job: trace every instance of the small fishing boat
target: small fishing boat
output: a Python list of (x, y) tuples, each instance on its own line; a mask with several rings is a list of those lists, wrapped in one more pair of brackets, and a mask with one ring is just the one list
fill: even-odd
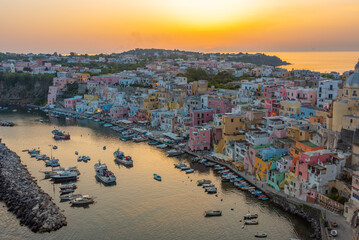
[(202, 179), (197, 181), (197, 186), (201, 186), (205, 184), (210, 184), (211, 182), (211, 180)]
[(94, 203), (93, 197), (92, 199), (91, 197), (87, 195), (83, 195), (82, 197), (75, 198), (70, 200), (70, 203), (73, 205), (86, 205)]
[(111, 127), (114, 126), (110, 123), (106, 123), (102, 126), (105, 127)]
[(175, 168), (187, 167), (186, 166), (186, 164), (182, 163), (178, 163), (180, 164), (174, 164)]
[(64, 189), (60, 190), (60, 193), (63, 194), (73, 193), (75, 190), (70, 188), (66, 189)]
[(258, 225), (258, 221), (256, 220), (244, 220), (244, 224), (247, 225)]
[(82, 195), (80, 194), (76, 194), (74, 195), (70, 195), (60, 196), (60, 200), (63, 201), (68, 201), (73, 199), (82, 197)]
[(103, 146), (103, 150), (106, 150), (106, 146)]
[(75, 155), (78, 155), (78, 153), (79, 152), (75, 151)]
[(101, 164), (100, 160), (99, 162), (94, 165), (94, 167), (96, 175), (103, 183), (108, 184), (113, 183), (116, 181), (116, 177), (115, 176), (112, 172), (108, 170), (106, 164)]
[(205, 188), (205, 192), (207, 192), (209, 194), (213, 194), (217, 193), (217, 188), (215, 187), (208, 187), (210, 188)]
[(81, 162), (83, 159), (82, 155), (81, 157), (80, 155), (77, 159), (78, 162)]
[(71, 119), (69, 117), (65, 117), (65, 119), (69, 121)]
[(169, 147), (165, 144), (160, 144), (156, 146), (157, 148), (162, 149)]
[(181, 170), (184, 171), (191, 169), (189, 166), (183, 166), (185, 167), (180, 167)]
[(55, 144), (55, 146), (53, 146), (53, 149), (56, 150), (58, 148)]
[(113, 154), (115, 158), (115, 162), (122, 164), (126, 166), (133, 166), (133, 161), (130, 156), (125, 156), (123, 152), (118, 149), (113, 153)]
[(210, 183), (205, 183), (207, 184), (202, 184), (202, 187), (205, 188), (215, 187), (215, 185)]
[(78, 173), (73, 171), (61, 171), (54, 175), (50, 176), (53, 181), (57, 182), (72, 181), (76, 181), (77, 179)]
[(60, 187), (61, 190), (66, 189), (76, 189), (77, 187), (77, 185), (73, 183), (69, 183), (67, 184), (62, 184)]
[(194, 169), (189, 169), (185, 171), (186, 173), (187, 174), (195, 172), (194, 171)]
[(44, 123), (44, 119), (43, 121), (41, 118), (40, 123)]
[(249, 214), (244, 215), (244, 219), (253, 219), (258, 218), (258, 214), (253, 214), (247, 213)]
[(268, 235), (264, 232), (257, 232), (255, 235), (256, 238), (266, 238), (267, 236)]
[(166, 153), (168, 153), (168, 157), (172, 157), (177, 156), (184, 154), (184, 151), (180, 150), (179, 150), (174, 149), (170, 150)]
[(59, 130), (53, 130), (52, 133), (54, 135), (54, 139), (57, 140), (69, 140), (70, 138), (70, 134), (68, 133), (63, 132)]
[(214, 211), (205, 211), (205, 217), (220, 216), (222, 215), (222, 211), (216, 210)]
[(58, 163), (58, 159), (51, 159), (53, 160), (46, 161), (45, 164), (46, 167), (57, 167), (61, 165)]
[(159, 181), (163, 180), (160, 178), (162, 177), (156, 174), (152, 174), (154, 175), (154, 179), (158, 181)]
[(147, 143), (149, 144), (147, 145), (158, 145), (160, 143), (156, 141), (152, 141)]

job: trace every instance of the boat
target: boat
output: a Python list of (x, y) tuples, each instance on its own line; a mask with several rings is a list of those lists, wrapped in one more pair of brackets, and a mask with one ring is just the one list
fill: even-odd
[(207, 192), (209, 194), (213, 194), (217, 193), (217, 188), (215, 187), (208, 187), (210, 188), (205, 188), (205, 192)]
[(71, 119), (69, 117), (65, 117), (65, 119), (69, 121)]
[(58, 159), (51, 159), (53, 160), (46, 161), (45, 164), (46, 167), (57, 167), (61, 165), (58, 163)]
[(189, 166), (184, 166), (179, 168), (182, 169), (180, 170), (185, 171), (191, 169)]
[(73, 183), (70, 183), (66, 184), (62, 184), (60, 187), (61, 190), (66, 189), (70, 189), (68, 188), (75, 189), (77, 188), (77, 185)]
[(186, 166), (186, 164), (182, 163), (178, 163), (180, 164), (174, 164), (175, 168), (187, 167)]
[(183, 154), (185, 153), (181, 150), (171, 149), (173, 150), (170, 150), (167, 152), (169, 157), (178, 156)]
[(30, 155), (33, 154), (39, 154), (40, 152), (40, 150), (34, 149), (30, 150), (28, 150), (28, 152)]
[(106, 146), (103, 146), (103, 150), (106, 150)]
[(338, 234), (337, 230), (331, 230), (330, 233), (331, 236), (336, 237)]
[(53, 149), (56, 150), (58, 148), (55, 144), (55, 146), (53, 146)]
[(116, 182), (116, 178), (114, 174), (110, 171), (107, 168), (106, 164), (101, 164), (100, 160), (99, 162), (94, 165), (94, 167), (96, 175), (103, 183), (108, 184)]
[(79, 162), (83, 160), (82, 156), (79, 156), (77, 159), (78, 163)]
[(115, 158), (115, 161), (118, 163), (122, 164), (126, 166), (131, 166), (133, 165), (133, 161), (130, 156), (125, 156), (123, 152), (118, 149), (113, 153), (113, 154)]
[(244, 224), (247, 225), (258, 225), (258, 221), (256, 220), (244, 220)]
[(105, 127), (111, 127), (114, 126), (110, 123), (106, 123), (102, 126)]
[(38, 160), (50, 160), (50, 157), (46, 156), (48, 155), (43, 154), (43, 155), (38, 154), (34, 157)]
[(160, 144), (156, 146), (157, 148), (162, 149), (169, 147), (165, 144)]
[(210, 184), (211, 182), (211, 180), (202, 179), (197, 181), (197, 186), (202, 186), (204, 184)]
[(257, 232), (255, 235), (256, 238), (266, 238), (267, 236), (268, 235), (264, 232)]
[(81, 197), (75, 198), (70, 200), (70, 203), (73, 205), (86, 205), (94, 203), (93, 197), (92, 199), (89, 195), (84, 195)]
[(67, 189), (61, 189), (60, 192), (61, 194), (65, 194), (72, 193), (76, 190), (69, 188)]
[(63, 132), (59, 130), (53, 130), (52, 133), (54, 135), (54, 139), (57, 140), (69, 140), (70, 138), (70, 134), (68, 133)]
[(75, 167), (63, 168), (59, 167), (59, 168), (54, 169), (51, 171), (47, 171), (43, 172), (45, 175), (45, 179), (50, 178), (53, 176), (60, 174), (62, 172), (66, 171), (70, 172), (74, 172), (78, 175), (80, 175), (80, 174), (79, 170)]
[(156, 174), (152, 174), (154, 175), (154, 179), (158, 181), (159, 181), (163, 180), (160, 178), (162, 177)]
[(249, 214), (244, 215), (244, 219), (253, 219), (258, 218), (258, 214), (253, 214), (247, 213)]
[(147, 143), (149, 144), (147, 145), (158, 145), (160, 143), (156, 141), (152, 141)]
[(81, 194), (76, 194), (74, 195), (70, 195), (60, 196), (60, 200), (63, 201), (73, 200), (72, 199), (83, 197), (82, 196)]
[(194, 171), (194, 169), (189, 169), (185, 171), (186, 173), (187, 174), (195, 172)]
[(79, 152), (75, 151), (75, 155), (78, 155), (78, 153)]
[(206, 184), (208, 183), (202, 185), (203, 188), (215, 187), (215, 185), (210, 183)]
[(214, 211), (205, 211), (205, 217), (220, 216), (222, 215), (222, 211), (216, 210)]
[(78, 173), (73, 171), (61, 171), (56, 174), (51, 176), (51, 179), (56, 182), (67, 181), (76, 181), (77, 179)]
[(41, 118), (40, 123), (44, 123), (44, 119), (43, 121)]

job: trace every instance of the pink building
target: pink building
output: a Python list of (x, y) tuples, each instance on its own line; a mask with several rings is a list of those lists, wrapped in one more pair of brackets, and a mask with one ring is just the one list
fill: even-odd
[(275, 93), (277, 92), (280, 87), (281, 86), (273, 85), (266, 85), (262, 87), (262, 92), (261, 97), (265, 99), (271, 99), (276, 97)]
[(48, 98), (47, 105), (51, 105), (55, 104), (57, 96), (57, 91), (58, 91), (56, 86), (51, 86), (49, 87)]
[(122, 77), (111, 74), (107, 75), (97, 76), (92, 77), (91, 81), (96, 82), (100, 84), (109, 84), (113, 85), (114, 84), (119, 83), (119, 80), (124, 77)]
[(127, 107), (119, 107), (115, 106), (110, 109), (110, 117), (113, 119), (121, 119), (127, 117), (129, 112), (129, 108)]
[(265, 107), (267, 108), (268, 112), (268, 117), (275, 116), (279, 116), (280, 105), (280, 101), (275, 99), (266, 99), (266, 102)]
[(190, 130), (190, 134), (189, 138), (188, 145), (192, 152), (193, 151), (197, 151), (210, 150), (211, 134), (211, 129), (200, 127), (191, 127)]
[(147, 111), (145, 110), (139, 109), (133, 117), (129, 117), (128, 120), (136, 122), (141, 121), (145, 121), (147, 118)]
[(287, 99), (289, 100), (293, 100), (301, 102), (308, 101), (314, 106), (316, 105), (317, 97), (317, 90), (315, 89), (308, 89), (301, 87), (295, 87), (293, 88), (287, 88), (286, 91)]
[(195, 110), (195, 109), (190, 112), (191, 120), (191, 126), (198, 126), (213, 120), (214, 109), (203, 109)]
[(333, 156), (337, 154), (335, 153), (325, 149), (321, 149), (323, 150), (319, 150), (307, 152), (303, 152), (298, 161), (296, 162), (295, 175), (308, 181), (308, 169), (309, 165), (314, 164), (318, 164), (318, 162), (325, 162), (331, 158)]
[(73, 110), (76, 110), (76, 106), (77, 102), (81, 101), (82, 97), (80, 96), (75, 96), (74, 98), (70, 98), (64, 99), (64, 102), (65, 108), (69, 108)]
[(252, 174), (254, 173), (254, 167), (255, 157), (256, 153), (260, 151), (260, 150), (269, 149), (270, 147), (270, 145), (260, 145), (256, 146), (250, 146), (247, 152), (245, 152), (244, 156), (244, 160), (243, 162), (245, 167), (245, 171), (246, 171)]
[(285, 87), (281, 87), (279, 90), (279, 98), (282, 100), (287, 100), (286, 88)]
[(216, 114), (222, 114), (231, 112), (231, 106), (232, 108), (231, 102), (229, 99), (219, 98), (214, 98), (210, 97), (209, 99), (208, 97), (208, 107), (212, 109), (214, 109)]

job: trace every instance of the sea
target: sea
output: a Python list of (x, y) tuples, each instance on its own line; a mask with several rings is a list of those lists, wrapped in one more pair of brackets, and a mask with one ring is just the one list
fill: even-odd
[(330, 52), (264, 52), (265, 54), (273, 56), (277, 56), (281, 59), (290, 63), (290, 65), (280, 66), (289, 70), (295, 69), (298, 70), (309, 70), (316, 71), (324, 73), (337, 72), (342, 73), (346, 71), (353, 70), (355, 66), (359, 59), (359, 51), (334, 51)]
[[(260, 201), (249, 193), (234, 188), (233, 184), (221, 182), (221, 178), (212, 169), (200, 164), (191, 162), (192, 156), (185, 155), (178, 158), (168, 157), (166, 150), (158, 149), (145, 143), (122, 142), (117, 133), (111, 129), (103, 127), (101, 123), (86, 119), (81, 120), (73, 118), (67, 120), (63, 117), (58, 118), (48, 117), (41, 111), (21, 109), (14, 113), (10, 110), (0, 111), (0, 119), (16, 123), (15, 127), (0, 127), (0, 138), (11, 150), (17, 153), (30, 172), (37, 180), (41, 188), (50, 195), (66, 216), (68, 225), (56, 231), (48, 233), (33, 233), (25, 226), (20, 226), (19, 221), (12, 213), (8, 212), (4, 203), (0, 202), (0, 240), (83, 239), (138, 239), (143, 240), (203, 239), (210, 240), (255, 239), (256, 232), (267, 232), (267, 239), (286, 240), (290, 238), (309, 239), (311, 232), (310, 225), (303, 220), (285, 212), (268, 201)], [(58, 158), (62, 167), (78, 166), (80, 173), (75, 193), (87, 194), (94, 197), (95, 203), (86, 207), (71, 207), (68, 202), (60, 202), (59, 184), (55, 184), (44, 177), (43, 171), (48, 171), (43, 162), (30, 157), (24, 150), (38, 148), (45, 154)], [(107, 165), (108, 169), (114, 173), (117, 178), (116, 185), (106, 186), (95, 178), (94, 166), (99, 160)], [(118, 148), (134, 160), (134, 167), (128, 168), (115, 164), (113, 154)], [(218, 188), (218, 194), (214, 195), (207, 194), (202, 187), (197, 186), (197, 180), (206, 178), (212, 181)], [(71, 133), (71, 141), (54, 141), (51, 132), (55, 128)], [(244, 226), (243, 217), (246, 213), (259, 214), (258, 225)], [(189, 174), (174, 168), (174, 164), (181, 162), (188, 164), (196, 172)], [(221, 210), (224, 214), (220, 217), (205, 218), (203, 213), (208, 210)], [(81, 155), (91, 156), (91, 160), (86, 163), (77, 161), (76, 151)], [(161, 183), (153, 179), (154, 172), (162, 177)], [(57, 145), (56, 151), (51, 147)]]

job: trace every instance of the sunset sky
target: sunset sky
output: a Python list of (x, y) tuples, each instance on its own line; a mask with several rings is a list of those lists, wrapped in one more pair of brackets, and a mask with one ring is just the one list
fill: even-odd
[(158, 48), (192, 50), (210, 52), (231, 52), (244, 51), (248, 52), (275, 51), (344, 51), (359, 50), (359, 0), (353, 0), (168, 0), (23, 0), (0, 0), (0, 51), (21, 52), (51, 52), (67, 53), (72, 52), (83, 53), (118, 52), (135, 48)]

